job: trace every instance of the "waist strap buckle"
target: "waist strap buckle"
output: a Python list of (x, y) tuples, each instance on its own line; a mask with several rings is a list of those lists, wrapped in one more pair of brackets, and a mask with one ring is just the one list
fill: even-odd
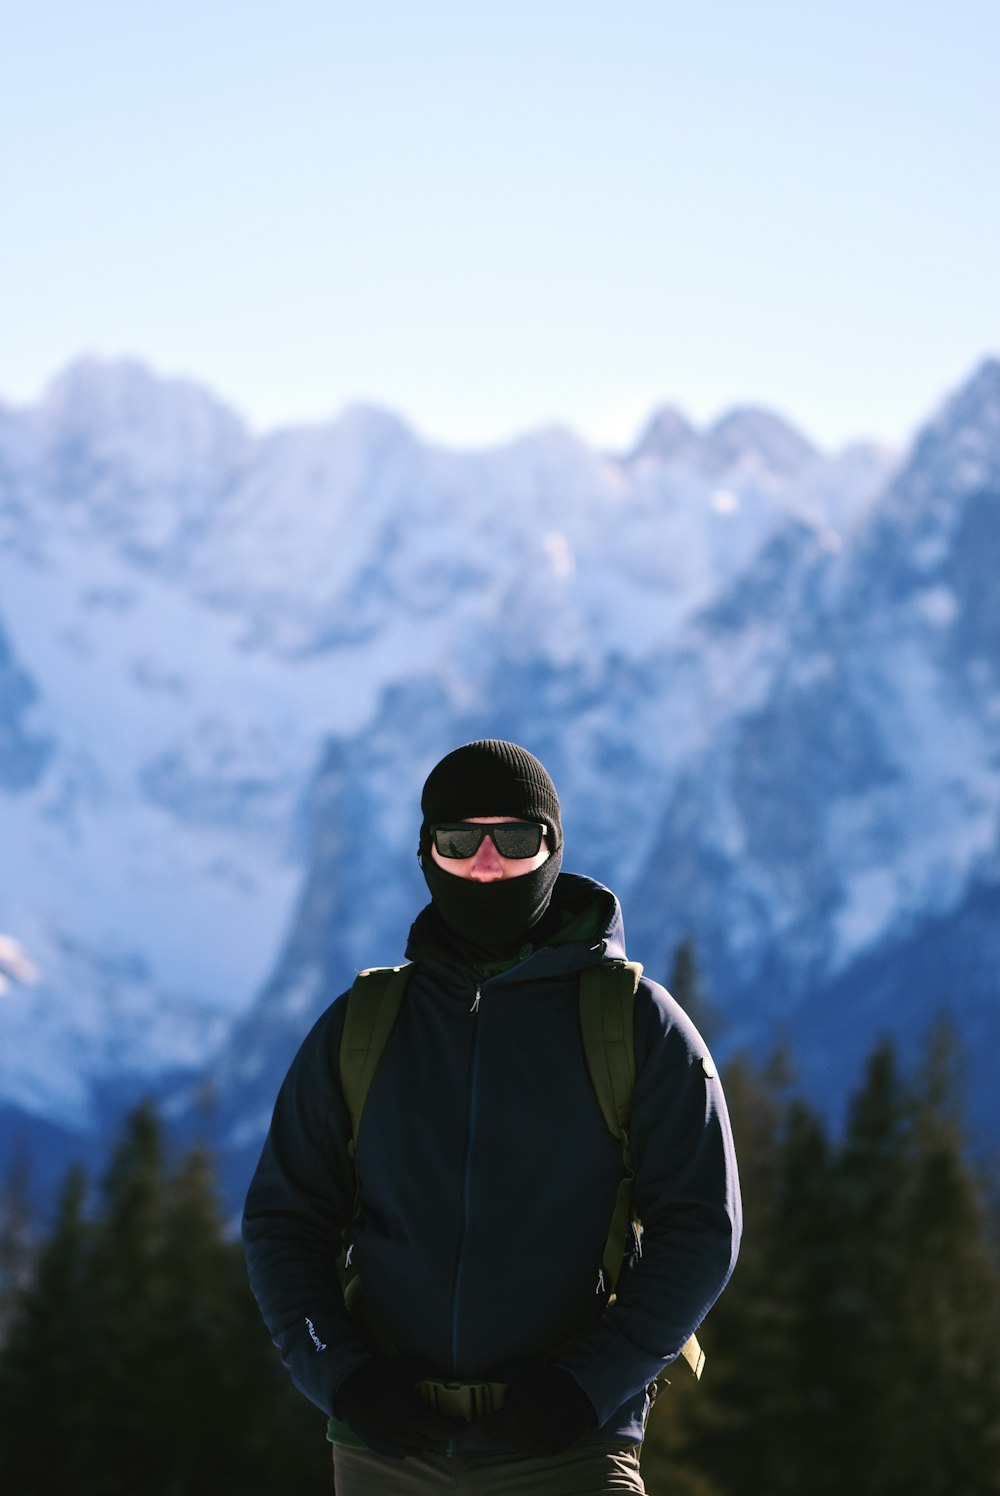
[(445, 1417), (459, 1418), (472, 1422), (497, 1411), (502, 1407), (507, 1387), (507, 1383), (483, 1382), (458, 1382), (429, 1379), (416, 1383), (417, 1392), (422, 1399), (435, 1413)]

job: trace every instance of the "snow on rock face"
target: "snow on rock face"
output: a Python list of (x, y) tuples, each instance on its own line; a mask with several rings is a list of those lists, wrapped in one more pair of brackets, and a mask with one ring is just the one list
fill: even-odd
[(983, 364), (967, 385), (957, 392), (919, 435), (909, 459), (896, 480), (874, 528), (874, 547), (882, 546), (880, 526), (890, 531), (899, 549), (898, 567), (916, 574), (932, 571), (948, 552), (954, 527), (962, 513), (965, 500), (975, 493), (1000, 493), (1000, 361), (991, 360)]
[(137, 559), (162, 565), (175, 558), (240, 472), (249, 452), (248, 437), (238, 419), (190, 382), (158, 380), (138, 364), (85, 360), (73, 366), (53, 385), (29, 424), (34, 450), (34, 471), (28, 476), (41, 500), (70, 507), (77, 526), (102, 532)]
[[(983, 489), (1000, 451), (989, 400), (971, 402), (988, 417), (987, 433), (968, 434), (969, 400), (950, 405), (960, 429), (939, 421), (875, 506), (843, 499), (843, 545), (832, 546), (798, 490), (742, 553), (739, 535), (712, 570), (712, 511), (703, 477), (689, 473), (668, 482), (654, 462), (636, 463), (603, 571), (574, 534), (574, 570), (608, 606), (624, 546), (632, 588), (620, 596), (632, 648), (619, 649), (613, 623), (594, 629), (589, 597), (578, 601), (583, 650), (545, 658), (542, 601), (522, 592), (522, 617), (536, 627), (536, 650), (527, 652), (516, 624), (476, 646), (476, 672), (459, 645), (453, 652), (450, 690), (433, 693), (431, 668), (409, 687), (406, 712), (390, 694), (363, 733), (337, 738), (338, 795), (315, 807), (323, 841), (349, 835), (353, 816), (373, 817), (384, 795), (392, 807), (375, 838), (351, 851), (352, 890), (344, 889), (336, 860), (312, 862), (309, 898), (265, 995), (241, 1028), (239, 1052), (256, 1054), (253, 1095), (231, 1097), (233, 1137), (280, 1076), (265, 1058), (280, 1015), (301, 1011), (300, 971), (311, 971), (318, 1007), (349, 982), (351, 962), (398, 960), (420, 894), (407, 879), (419, 785), (436, 758), (455, 743), (488, 733), (520, 739), (542, 756), (561, 790), (569, 867), (602, 877), (622, 893), (632, 953), (663, 977), (678, 939), (693, 934), (730, 1042), (766, 1048), (779, 1027), (802, 1038), (798, 1059), (820, 1102), (836, 1099), (843, 1074), (886, 1027), (910, 1044), (945, 1002), (979, 1045), (972, 1072), (982, 1126), (991, 1082), (981, 1058), (1000, 1041), (994, 973), (973, 947), (943, 987), (939, 964), (928, 962), (920, 932), (933, 929), (949, 951), (983, 938), (983, 914), (1000, 899), (1000, 591), (996, 491)], [(916, 493), (948, 518), (938, 561), (915, 580), (908, 556)], [(757, 474), (718, 519), (759, 502), (765, 487)], [(389, 764), (394, 790), (373, 793), (372, 764)], [(335, 919), (344, 940), (332, 944), (319, 908)], [(850, 459), (879, 465), (871, 449)]]
[(602, 877), (622, 892), (635, 955), (662, 976), (674, 942), (691, 929), (701, 942), (717, 996), (743, 999), (763, 972), (778, 973), (750, 1034), (803, 1007), (811, 980), (830, 980), (928, 915), (945, 920), (995, 856), (1000, 703), (996, 534), (993, 376), (987, 368), (931, 428), (889, 488), (890, 458), (869, 446), (826, 457), (767, 412), (736, 412), (704, 434), (662, 412), (635, 454), (617, 461), (554, 429), (481, 453), (428, 448), (392, 416), (358, 406), (331, 424), (254, 439), (208, 395), (128, 365), (75, 367), (38, 411), (0, 412), (0, 766), (8, 743), (23, 783), (0, 782), (0, 815), (17, 860), (0, 860), (0, 927), (30, 950), (42, 976), (37, 989), (11, 989), (0, 1012), (0, 1098), (24, 1100), (34, 1077), (47, 1115), (78, 1120), (114, 1074), (150, 1075), (196, 1063), (230, 1030), (217, 1067), (232, 1136), (247, 1139), (273, 1096), (282, 1058), (358, 966), (397, 959), (424, 889), (413, 857), (422, 777), (454, 743), (488, 735), (524, 740), (551, 768), (563, 798), (568, 866)]
[(665, 406), (656, 412), (650, 420), (628, 458), (629, 463), (644, 461), (657, 463), (678, 462), (690, 465), (696, 460), (700, 444), (699, 434), (682, 413), (673, 407)]
[[(638, 913), (631, 928), (667, 961), (671, 942), (690, 931), (707, 957), (714, 991), (733, 1016), (732, 1040), (761, 1045), (778, 1021), (800, 1041), (797, 1057), (815, 1084), (824, 1054), (826, 1096), (836, 1088), (835, 1053), (845, 1066), (885, 1028), (911, 1042), (943, 1006), (979, 1045), (970, 1073), (979, 1126), (989, 1130), (989, 1086), (983, 1054), (1000, 1040), (995, 974), (968, 939), (983, 939), (982, 910), (1000, 899), (1000, 548), (1000, 429), (992, 368), (947, 406), (844, 552), (820, 557), (804, 529), (774, 548), (697, 625), (704, 678), (710, 680), (720, 655), (736, 649), (745, 669), (754, 632), (760, 692), (754, 701), (735, 693), (701, 759), (691, 757), (668, 799), (660, 836), (637, 883)], [(943, 981), (941, 961), (929, 961), (922, 931), (932, 929), (953, 963)], [(781, 634), (764, 645), (771, 619)]]
[(39, 980), (39, 970), (21, 944), (9, 936), (0, 934), (0, 996), (7, 992), (14, 981), (23, 985), (32, 985)]
[(29, 727), (30, 709), (38, 694), (35, 684), (14, 658), (0, 618), (0, 790), (10, 793), (27, 790), (39, 780), (51, 751), (51, 743), (43, 737), (35, 735)]
[(715, 423), (708, 433), (705, 444), (705, 461), (713, 471), (728, 473), (748, 468), (754, 468), (775, 478), (794, 479), (818, 456), (816, 449), (788, 424), (770, 412), (751, 408), (731, 411)]
[(704, 434), (700, 434), (677, 409), (667, 406), (655, 413), (626, 461), (630, 464), (682, 466), (715, 476), (755, 473), (776, 484), (795, 479), (820, 458), (818, 450), (790, 425), (770, 411), (751, 407), (735, 409), (720, 417)]

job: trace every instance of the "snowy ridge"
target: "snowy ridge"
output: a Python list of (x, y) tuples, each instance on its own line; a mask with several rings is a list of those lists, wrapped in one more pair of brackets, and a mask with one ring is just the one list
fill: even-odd
[[(210, 395), (132, 365), (84, 364), (71, 370), (36, 410), (0, 410), (0, 814), (10, 855), (0, 863), (0, 931), (22, 944), (40, 979), (0, 995), (0, 1099), (83, 1128), (107, 1085), (185, 1070), (218, 1050), (214, 1078), (231, 1140), (253, 1143), (291, 1047), (356, 967), (397, 957), (423, 888), (413, 857), (415, 804), (424, 772), (454, 742), (495, 732), (524, 740), (551, 765), (564, 798), (570, 861), (617, 886), (646, 965), (666, 964), (672, 942), (690, 928), (713, 954), (712, 989), (738, 1002), (778, 963), (772, 1010), (744, 1028), (757, 1043), (774, 1014), (802, 1012), (809, 982), (831, 980), (926, 917), (947, 918), (989, 874), (996, 848), (998, 698), (994, 611), (982, 598), (996, 512), (984, 495), (1000, 466), (992, 364), (928, 427), (902, 471), (873, 446), (825, 456), (769, 412), (735, 411), (704, 433), (663, 411), (627, 458), (593, 451), (565, 430), (547, 429), (488, 452), (454, 453), (425, 445), (392, 415), (358, 406), (330, 424), (254, 438)], [(909, 558), (930, 536), (939, 549), (915, 583)]]
[[(340, 940), (303, 910), (270, 984), (238, 1033), (239, 1077), (226, 1069), (232, 1147), (258, 1141), (281, 1070), (309, 1020), (366, 962), (397, 960), (423, 888), (412, 879), (410, 814), (423, 774), (451, 743), (493, 731), (528, 741), (552, 769), (563, 794), (569, 865), (594, 873), (622, 891), (632, 947), (654, 974), (666, 975), (676, 941), (693, 933), (726, 1025), (726, 1044), (766, 1048), (778, 1032), (790, 1035), (816, 1096), (835, 1106), (845, 1068), (857, 1065), (880, 1031), (896, 1029), (910, 1056), (921, 1031), (945, 1007), (978, 1045), (1000, 1041), (1000, 1006), (985, 928), (1000, 930), (1000, 609), (1000, 488), (968, 490), (968, 400), (959, 399), (935, 428), (931, 484), (926, 437), (873, 506), (843, 496), (840, 529), (808, 510), (797, 487), (782, 517), (740, 566), (738, 531), (724, 584), (704, 588), (707, 524), (694, 530), (681, 554), (696, 559), (685, 607), (635, 580), (627, 608), (629, 649), (587, 632), (587, 652), (522, 650), (516, 625), (492, 651), (478, 651), (479, 674), (456, 693), (429, 673), (386, 701), (381, 718), (337, 745), (337, 789), (322, 808), (323, 825), (346, 836), (379, 762), (394, 764), (397, 788), (373, 858), (353, 858), (354, 897), (338, 892), (336, 871), (317, 859), (311, 869), (309, 907), (324, 906)], [(905, 536), (925, 524), (913, 496), (932, 509), (950, 495), (948, 541), (932, 586), (912, 587)], [(670, 534), (674, 503), (689, 520), (697, 483), (686, 470), (658, 510), (653, 497), (662, 472), (630, 495), (658, 539)], [(969, 1083), (974, 1120), (989, 1134), (992, 1081), (979, 1049)], [(980, 484), (1000, 454), (1000, 427), (976, 434)], [(992, 383), (996, 370), (987, 365), (969, 389)], [(611, 566), (632, 537), (624, 522)]]

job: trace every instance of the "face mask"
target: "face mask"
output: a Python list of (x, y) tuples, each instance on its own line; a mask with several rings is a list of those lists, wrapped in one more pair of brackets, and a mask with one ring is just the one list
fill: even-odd
[(422, 870), (435, 908), (451, 932), (466, 946), (495, 959), (514, 954), (530, 930), (541, 920), (549, 905), (562, 860), (561, 848), (530, 873), (486, 883), (460, 877), (443, 870), (428, 853), (422, 860)]

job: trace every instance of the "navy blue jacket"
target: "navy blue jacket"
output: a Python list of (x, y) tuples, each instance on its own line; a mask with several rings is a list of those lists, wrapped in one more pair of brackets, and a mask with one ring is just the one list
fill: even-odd
[[(642, 1257), (620, 1280), (616, 1301), (606, 1308), (600, 1282), (601, 1260), (622, 1165), (620, 1145), (605, 1126), (585, 1068), (578, 1016), (579, 972), (590, 963), (625, 956), (620, 908), (612, 893), (588, 879), (561, 874), (554, 900), (586, 913), (561, 938), (484, 981), (469, 970), (407, 950), (416, 959), (399, 1016), (371, 1085), (359, 1137), (357, 1167), (363, 1209), (353, 1231), (353, 1259), (371, 1306), (401, 1353), (418, 1357), (448, 1380), (507, 1380), (518, 1365), (550, 1355), (573, 1374), (597, 1411), (600, 1438), (641, 1439), (648, 1405), (645, 1389), (695, 1330), (729, 1278), (742, 1226), (736, 1163), (722, 1088), (697, 1029), (663, 988), (642, 978), (634, 1007), (636, 1068), (630, 1134), (636, 1169), (634, 1203), (644, 1227)], [(343, 1378), (369, 1353), (345, 1310), (335, 1263), (355, 1205), (355, 1176), (346, 1153), (351, 1126), (339, 1090), (338, 1057), (346, 993), (323, 1014), (302, 1044), (279, 1093), (272, 1123), (246, 1202), (243, 1231), (251, 1283), (269, 1329), (299, 1390), (329, 1414)]]

